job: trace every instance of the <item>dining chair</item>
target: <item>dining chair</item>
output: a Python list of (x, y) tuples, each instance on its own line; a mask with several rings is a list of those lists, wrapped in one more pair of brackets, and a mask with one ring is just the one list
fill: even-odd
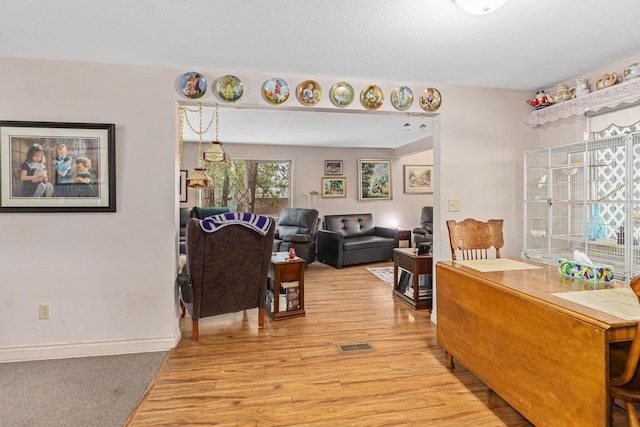
[(452, 256), (452, 260), (457, 260), (457, 251), (461, 252), (463, 260), (482, 259), (489, 258), (489, 250), (492, 246), (495, 250), (495, 258), (500, 258), (500, 249), (504, 246), (503, 233), (503, 219), (490, 219), (486, 222), (479, 221), (471, 218), (468, 218), (460, 222), (453, 220), (446, 221), (449, 232), (450, 245)]
[[(624, 371), (618, 376), (611, 378), (610, 383), (610, 390), (611, 406), (616, 399), (624, 402), (626, 412), (627, 422), (629, 427), (640, 427), (640, 422), (636, 410), (636, 405), (640, 405), (640, 384), (636, 381), (638, 364), (640, 357), (640, 323), (638, 323), (635, 336), (628, 351), (624, 365)], [(631, 280), (630, 285), (640, 302), (640, 274)], [(616, 358), (614, 354), (611, 359), (613, 364)]]

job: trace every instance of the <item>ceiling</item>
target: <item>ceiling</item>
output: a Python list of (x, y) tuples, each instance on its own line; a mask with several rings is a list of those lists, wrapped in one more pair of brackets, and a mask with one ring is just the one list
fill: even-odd
[[(465, 14), (450, 0), (275, 0), (271, 1), (231, 0), (192, 0), (185, 2), (170, 0), (58, 0), (54, 2), (22, 0), (4, 3), (0, 21), (0, 56), (170, 67), (186, 69), (226, 69), (231, 74), (243, 72), (268, 75), (291, 74), (400, 82), (424, 82), (437, 85), (471, 86), (535, 91), (569, 80), (587, 72), (640, 53), (639, 0), (513, 0), (492, 14), (477, 16)], [(220, 109), (220, 133), (228, 142), (283, 143), (350, 146), (367, 141), (367, 146), (390, 146), (390, 140), (403, 142), (396, 129), (389, 134), (381, 129), (402, 128), (403, 114), (339, 114), (339, 119), (329, 112), (321, 123), (317, 113), (284, 111), (276, 118), (267, 116), (266, 110)], [(421, 133), (401, 131), (403, 138), (423, 138)], [(252, 135), (247, 123), (260, 123)], [(336, 125), (346, 115), (349, 126)]]

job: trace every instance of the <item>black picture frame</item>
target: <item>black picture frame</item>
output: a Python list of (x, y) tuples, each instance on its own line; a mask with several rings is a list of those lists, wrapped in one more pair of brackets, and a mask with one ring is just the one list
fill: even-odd
[(115, 124), (18, 121), (0, 121), (0, 212), (116, 212), (116, 201)]
[(188, 170), (180, 170), (180, 180), (179, 187), (180, 203), (187, 203), (188, 201), (188, 188), (186, 184), (186, 182), (188, 174)]

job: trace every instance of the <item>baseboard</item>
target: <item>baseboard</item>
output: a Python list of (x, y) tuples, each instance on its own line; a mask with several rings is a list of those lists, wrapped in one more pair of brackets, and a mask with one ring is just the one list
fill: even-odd
[(181, 336), (179, 328), (176, 328), (172, 337), (162, 337), (150, 339), (92, 342), (69, 344), (0, 348), (0, 363), (24, 361), (83, 357), (122, 354), (167, 351), (175, 347), (180, 340)]

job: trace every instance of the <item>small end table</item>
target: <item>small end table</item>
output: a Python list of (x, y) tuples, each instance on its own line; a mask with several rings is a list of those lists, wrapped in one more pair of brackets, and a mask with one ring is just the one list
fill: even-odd
[[(288, 259), (288, 252), (277, 252), (272, 256), (268, 274), (266, 297), (265, 306), (265, 310), (273, 320), (277, 320), (294, 317), (305, 316), (304, 303), (304, 265), (305, 261), (301, 258), (297, 257), (293, 260)], [(297, 291), (292, 291), (292, 297), (297, 300), (290, 299), (286, 301), (291, 302), (295, 304), (293, 309), (280, 310), (280, 292), (282, 286), (285, 289), (297, 289)], [(296, 286), (290, 288), (286, 287), (295, 283), (298, 282)]]
[[(427, 296), (420, 298), (419, 293), (419, 276), (422, 274), (432, 274), (433, 268), (433, 260), (431, 255), (418, 256), (416, 248), (394, 248), (394, 280), (393, 295), (414, 309), (432, 309), (432, 292)], [(413, 298), (407, 295), (399, 289), (398, 272), (399, 267), (413, 274)]]

